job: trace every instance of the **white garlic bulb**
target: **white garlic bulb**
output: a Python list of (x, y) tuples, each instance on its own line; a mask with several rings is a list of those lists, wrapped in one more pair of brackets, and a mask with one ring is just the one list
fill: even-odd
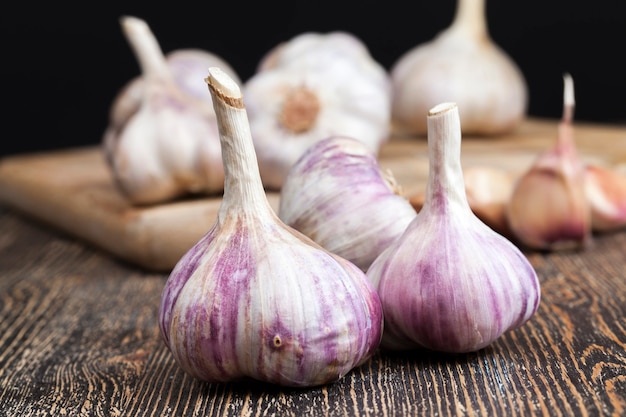
[(268, 189), (280, 189), (292, 164), (313, 144), (330, 136), (340, 135), (359, 138), (375, 155), (388, 138), (390, 130), (391, 104), (389, 77), (385, 69), (374, 60), (360, 40), (344, 33), (332, 32), (328, 34), (302, 34), (271, 50), (259, 65), (259, 70), (244, 85), (246, 103), (263, 183)]
[[(188, 194), (211, 194), (222, 190), (224, 177), (215, 115), (210, 99), (206, 99), (206, 87), (202, 81), (209, 66), (222, 65), (231, 76), (238, 80), (234, 70), (219, 57), (208, 52), (194, 49), (178, 50), (164, 56), (156, 39), (145, 21), (131, 16), (123, 16), (120, 21), (124, 33), (140, 63), (142, 75), (128, 82), (115, 97), (110, 110), (109, 123), (103, 137), (103, 149), (114, 178), (119, 188), (133, 204), (150, 204), (163, 202)], [(204, 97), (199, 91), (203, 87)]]
[(282, 221), (302, 232), (327, 249), (352, 262), (365, 271), (376, 257), (401, 233), (415, 216), (416, 212), (407, 199), (402, 196), (391, 173), (382, 171), (375, 156), (363, 143), (353, 138), (334, 136), (312, 145), (292, 167), (281, 190), (278, 214)]
[(452, 24), (433, 39), (418, 45), (404, 53), (391, 67), (392, 94), (392, 120), (399, 131), (420, 135), (426, 135), (426, 115), (431, 107), (441, 102), (452, 101), (458, 103), (463, 134), (495, 135), (512, 131), (524, 119), (527, 110), (528, 90), (523, 74), (514, 61), (489, 37), (485, 13), (485, 0), (458, 0), (456, 14)]
[(540, 299), (540, 284), (535, 271), (526, 257), (515, 245), (479, 220), (471, 210), (466, 197), (460, 157), (461, 145), (461, 130), (457, 106), (453, 103), (442, 103), (431, 109), (428, 115), (429, 174), (423, 207), (401, 236), (379, 255), (367, 271), (381, 298), (385, 322), (382, 346), (389, 349), (425, 348), (439, 351), (457, 353), (475, 351), (487, 346), (507, 331), (517, 327), (529, 320), (537, 310)]
[(286, 386), (314, 386), (337, 380), (373, 355), (380, 342), (383, 322), (380, 300), (364, 272), (348, 261), (326, 250), (299, 232), (279, 220), (269, 203), (262, 184), (244, 104), (239, 86), (219, 68), (210, 68), (207, 80), (217, 115), (225, 170), (224, 196), (214, 226), (181, 259), (170, 274), (163, 291), (159, 311), (159, 322), (164, 341), (183, 370), (202, 381), (221, 382), (250, 378)]

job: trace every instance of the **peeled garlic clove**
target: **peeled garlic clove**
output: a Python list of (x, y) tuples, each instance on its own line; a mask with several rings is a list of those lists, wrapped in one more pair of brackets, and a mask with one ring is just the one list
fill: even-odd
[(198, 65), (221, 60), (211, 54), (183, 51), (172, 56), (169, 63), (165, 58), (156, 39), (148, 26), (143, 20), (125, 15), (120, 21), (124, 33), (140, 63), (142, 74), (141, 78), (129, 82), (116, 98), (112, 105), (109, 123), (103, 137), (104, 152), (115, 181), (122, 193), (134, 204), (151, 204), (163, 202), (188, 194), (209, 194), (221, 191), (223, 187), (224, 175), (215, 113), (209, 100), (200, 98), (196, 88), (188, 84), (187, 76), (198, 75)]
[(352, 262), (365, 271), (376, 257), (402, 232), (417, 213), (400, 193), (392, 174), (382, 172), (375, 155), (361, 142), (353, 138), (334, 136), (318, 142), (309, 148), (292, 167), (281, 189), (278, 214), (282, 221), (303, 233), (330, 251)]
[(558, 127), (558, 135), (554, 147), (539, 154), (531, 167), (516, 182), (507, 209), (507, 218), (510, 229), (518, 241), (529, 248), (545, 250), (560, 250), (585, 248), (591, 241), (591, 217), (589, 204), (585, 192), (585, 172), (584, 165), (578, 154), (574, 140), (572, 122), (574, 102), (573, 81), (567, 73), (564, 77), (565, 84), (564, 99), (564, 115)]
[[(312, 42), (310, 48), (297, 48), (298, 53), (287, 53), (292, 50), (292, 42), (299, 42), (303, 38), (298, 37), (282, 46), (284, 52), (275, 58), (277, 62), (254, 74), (244, 85), (246, 103), (263, 183), (269, 189), (280, 189), (292, 165), (314, 143), (332, 136), (346, 136), (360, 139), (375, 155), (390, 135), (390, 88), (388, 76), (384, 68), (369, 55), (361, 52), (350, 53), (337, 53), (346, 46), (334, 47), (334, 42)], [(329, 39), (337, 35), (329, 34)]]
[(224, 382), (247, 378), (288, 386), (313, 386), (335, 381), (372, 356), (377, 349), (382, 333), (382, 311), (379, 297), (363, 272), (352, 263), (327, 251), (301, 233), (281, 222), (271, 207), (263, 188), (240, 87), (219, 68), (210, 68), (207, 80), (217, 116), (226, 174), (223, 199), (214, 225), (181, 259), (170, 274), (163, 291), (159, 311), (159, 323), (163, 338), (175, 359), (184, 371), (196, 378), (211, 382)]
[(423, 207), (401, 236), (373, 262), (367, 273), (377, 289), (382, 302), (385, 323), (382, 346), (388, 349), (408, 349), (422, 347), (437, 351), (457, 353), (475, 351), (487, 346), (507, 331), (522, 325), (534, 315), (540, 302), (540, 285), (535, 271), (527, 259), (515, 245), (480, 221), (470, 209), (463, 186), (464, 182), (460, 159), (461, 145), (461, 130), (457, 106), (453, 103), (443, 103), (431, 109), (428, 115), (429, 174)]
[(626, 226), (626, 175), (623, 175), (612, 169), (600, 166), (589, 164), (585, 166), (585, 193), (591, 209), (591, 224), (592, 230), (600, 232), (606, 232), (616, 230)]
[(456, 13), (452, 24), (430, 41), (418, 45), (404, 53), (391, 68), (392, 92), (392, 119), (399, 131), (420, 135), (426, 134), (426, 115), (432, 106), (445, 101), (454, 101), (459, 105), (462, 129), (464, 134), (494, 135), (509, 132), (518, 126), (527, 113), (528, 89), (522, 72), (512, 59), (492, 40), (488, 33), (485, 12), (485, 0), (458, 0)]

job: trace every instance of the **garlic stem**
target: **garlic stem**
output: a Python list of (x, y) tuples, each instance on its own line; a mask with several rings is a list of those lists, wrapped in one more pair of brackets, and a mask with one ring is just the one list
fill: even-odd
[(464, 36), (470, 35), (477, 39), (488, 38), (488, 32), (485, 5), (486, 7), (486, 0), (457, 0), (457, 4), (454, 19), (451, 28)]
[(460, 160), (461, 148), (461, 131), (457, 128), (460, 124), (458, 111), (452, 111), (457, 108), (457, 104), (448, 102), (437, 105), (428, 112), (428, 139), (429, 161), (429, 173), (423, 210), (425, 209), (445, 207), (448, 203), (454, 203), (469, 208), (464, 188), (458, 185), (464, 183), (462, 167)]
[(241, 210), (252, 207), (259, 210), (255, 214), (262, 215), (275, 215), (264, 192), (256, 155), (241, 91), (238, 85), (219, 68), (212, 66), (209, 70), (209, 75), (205, 80), (209, 88), (213, 101), (219, 129), (223, 163), (225, 172), (224, 193), (231, 198), (224, 198), (217, 217), (217, 223), (224, 221), (233, 210)]
[(574, 90), (573, 78), (568, 72), (563, 75), (564, 82), (563, 113), (562, 120), (567, 123), (572, 123), (574, 116), (575, 101)]
[(171, 78), (171, 73), (158, 41), (149, 27), (142, 19), (130, 16), (123, 16), (120, 20), (121, 26), (128, 41), (136, 56), (140, 66), (142, 74), (146, 77), (165, 78)]

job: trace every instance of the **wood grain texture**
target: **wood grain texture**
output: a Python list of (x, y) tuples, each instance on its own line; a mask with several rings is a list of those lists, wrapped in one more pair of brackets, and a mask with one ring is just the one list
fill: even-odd
[(70, 236), (0, 206), (0, 416), (22, 416), (329, 416), (626, 416), (626, 231), (596, 236), (593, 245), (584, 251), (552, 253), (527, 253), (541, 280), (542, 299), (538, 312), (529, 323), (501, 337), (487, 348), (472, 354), (445, 355), (424, 351), (397, 353), (379, 352), (373, 359), (332, 385), (305, 389), (287, 389), (251, 381), (223, 384), (208, 384), (191, 379), (180, 370), (160, 339), (157, 320), (159, 297), (168, 275), (148, 272), (118, 260)]

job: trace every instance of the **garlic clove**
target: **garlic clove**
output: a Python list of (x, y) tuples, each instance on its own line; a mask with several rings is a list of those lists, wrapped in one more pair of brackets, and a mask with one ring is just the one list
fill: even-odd
[(170, 274), (163, 290), (159, 312), (159, 323), (164, 342), (181, 368), (193, 377), (210, 382), (224, 382), (247, 378), (288, 386), (314, 386), (336, 381), (371, 357), (377, 349), (381, 338), (383, 321), (380, 299), (364, 273), (352, 263), (329, 252), (299, 232), (281, 222), (271, 207), (263, 188), (245, 107), (239, 86), (219, 68), (210, 68), (206, 81), (213, 99), (218, 122), (225, 170), (224, 196), (214, 225), (181, 259)]
[(529, 261), (513, 243), (484, 224), (471, 211), (463, 186), (464, 182), (460, 159), (461, 128), (457, 105), (453, 103), (441, 103), (430, 110), (428, 118), (429, 175), (423, 207), (401, 236), (376, 258), (366, 273), (378, 291), (382, 303), (385, 321), (382, 347), (397, 350), (419, 348), (455, 353), (475, 351), (488, 346), (505, 332), (522, 325), (534, 315), (540, 302), (540, 286), (537, 275)]
[(392, 65), (390, 73), (392, 84), (392, 119), (398, 131), (419, 135), (426, 135), (426, 116), (430, 108), (440, 102), (453, 101), (459, 105), (463, 134), (495, 135), (509, 132), (516, 128), (525, 117), (528, 103), (528, 88), (522, 72), (513, 60), (489, 37), (485, 12), (485, 0), (458, 0), (456, 12), (453, 23), (430, 41), (419, 44), (406, 52)]
[(142, 71), (141, 77), (130, 81), (119, 93), (114, 100), (110, 111), (110, 121), (103, 136), (103, 148), (108, 165), (121, 192), (134, 204), (155, 204), (189, 194), (211, 194), (222, 190), (224, 176), (215, 114), (210, 101), (205, 98), (200, 99), (196, 88), (185, 79), (198, 74), (198, 66), (223, 61), (210, 53), (202, 54), (194, 50), (184, 50), (171, 55), (169, 61), (165, 58), (156, 39), (145, 21), (131, 16), (124, 16), (120, 20), (123, 32), (137, 57)]
[(474, 213), (486, 224), (499, 233), (508, 238), (512, 238), (512, 233), (508, 226), (508, 222), (506, 218), (506, 208), (511, 196), (515, 179), (513, 175), (508, 171), (501, 168), (490, 166), (471, 166), (464, 170), (465, 189), (469, 205)]
[[(382, 144), (388, 140), (390, 129), (390, 88), (388, 76), (384, 68), (369, 55), (361, 50), (366, 47), (355, 38), (350, 38), (358, 51), (343, 54), (345, 43), (331, 41), (338, 35), (332, 33), (325, 35), (320, 34), (294, 38), (275, 51), (274, 64), (261, 65), (264, 69), (254, 74), (244, 85), (246, 104), (263, 182), (266, 188), (277, 190), (281, 188), (290, 168), (303, 153), (313, 144), (330, 136), (345, 136), (357, 138), (365, 143), (373, 153), (377, 154)], [(304, 40), (309, 47), (305, 48), (299, 46)]]
[(564, 115), (559, 125), (555, 146), (539, 154), (531, 167), (516, 182), (507, 209), (506, 215), (510, 229), (520, 243), (532, 249), (551, 250), (564, 250), (585, 248), (591, 241), (591, 224), (590, 209), (585, 192), (585, 174), (584, 165), (578, 154), (574, 140), (572, 122), (574, 102), (573, 81), (569, 74), (564, 75)]
[(615, 170), (597, 165), (589, 164), (585, 166), (585, 194), (590, 206), (591, 212), (591, 226), (593, 231), (602, 232), (612, 231), (626, 227), (626, 175), (621, 174)]
[(352, 262), (365, 271), (371, 263), (406, 227), (417, 213), (401, 194), (392, 173), (382, 171), (374, 154), (358, 139), (334, 136), (315, 143), (293, 165), (281, 189), (278, 214), (282, 221), (303, 233), (330, 251)]

